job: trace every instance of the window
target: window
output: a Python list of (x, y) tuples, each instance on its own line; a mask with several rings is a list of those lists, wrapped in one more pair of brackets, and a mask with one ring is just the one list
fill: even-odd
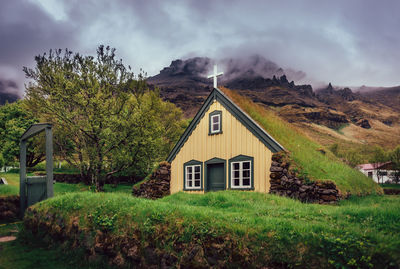
[(241, 162), (232, 162), (231, 165), (231, 174), (232, 172), (231, 179), (232, 179), (231, 186), (233, 188), (250, 188), (251, 186), (251, 162), (249, 161), (243, 161)]
[(368, 172), (368, 177), (372, 178), (373, 176), (373, 172)]
[(202, 178), (202, 162), (201, 162), (193, 160), (184, 164), (184, 190), (201, 190), (203, 189)]
[(211, 133), (215, 133), (220, 131), (220, 115), (214, 115), (212, 116), (211, 117), (211, 122), (212, 120), (211, 127)]
[(231, 189), (254, 189), (253, 174), (253, 162), (254, 158), (248, 156), (240, 155), (229, 160), (229, 167), (230, 171), (229, 178), (230, 176), (229, 183)]
[(212, 135), (222, 133), (222, 112), (220, 111), (214, 111), (210, 113), (209, 118), (209, 134)]

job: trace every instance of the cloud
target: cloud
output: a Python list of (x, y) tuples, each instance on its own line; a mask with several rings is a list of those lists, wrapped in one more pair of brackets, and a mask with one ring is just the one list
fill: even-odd
[(118, 0), (114, 1), (96, 0), (81, 1), (75, 0), (62, 1), (48, 0), (22, 1), (4, 0), (0, 5), (0, 35), (3, 39), (0, 43), (0, 78), (15, 79), (21, 88), (23, 74), (21, 70), (23, 65), (33, 66), (33, 57), (47, 51), (51, 48), (68, 48), (78, 52), (93, 55), (99, 43), (117, 47), (117, 56), (122, 58), (125, 63), (134, 67), (136, 73), (141, 67), (151, 75), (155, 74), (174, 59), (197, 56), (206, 56), (218, 59), (258, 54), (276, 63), (286, 69), (301, 70), (305, 72), (309, 82), (331, 82), (337, 85), (361, 85), (388, 86), (400, 84), (400, 57), (398, 28), (400, 30), (400, 18), (397, 13), (400, 8), (400, 1), (388, 0), (384, 2), (369, 0), (314, 1), (310, 0), (296, 1), (250, 1), (174, 0), (170, 1), (154, 0)]

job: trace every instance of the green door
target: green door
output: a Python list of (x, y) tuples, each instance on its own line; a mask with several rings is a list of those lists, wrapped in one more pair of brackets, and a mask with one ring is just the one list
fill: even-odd
[(218, 163), (216, 164), (208, 164), (207, 167), (207, 180), (208, 190), (211, 191), (225, 190), (225, 185), (224, 168), (224, 164), (222, 163)]

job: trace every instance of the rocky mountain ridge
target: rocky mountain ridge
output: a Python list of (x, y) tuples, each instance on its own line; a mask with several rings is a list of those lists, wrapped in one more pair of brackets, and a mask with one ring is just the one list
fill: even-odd
[[(375, 119), (379, 118), (385, 124), (392, 123), (394, 119), (390, 116), (382, 117), (369, 113), (359, 106), (372, 105), (376, 102), (367, 95), (353, 92), (350, 88), (335, 88), (329, 83), (327, 87), (314, 91), (311, 85), (296, 85), (294, 81), (289, 81), (284, 70), (274, 63), (259, 56), (253, 56), (243, 63), (236, 59), (228, 59), (222, 60), (224, 73), (219, 82), (220, 85), (239, 92), (257, 103), (278, 108), (279, 114), (290, 122), (307, 122), (319, 124), (332, 128), (339, 128), (344, 124), (353, 123), (364, 128), (370, 128), (369, 118)], [(162, 97), (182, 108), (187, 117), (193, 117), (211, 90), (211, 81), (206, 78), (207, 73), (211, 72), (211, 68), (214, 62), (209, 58), (196, 57), (185, 60), (178, 60), (172, 61), (171, 65), (161, 70), (159, 74), (148, 79), (148, 83), (160, 88)], [(377, 106), (385, 106), (380, 102)]]

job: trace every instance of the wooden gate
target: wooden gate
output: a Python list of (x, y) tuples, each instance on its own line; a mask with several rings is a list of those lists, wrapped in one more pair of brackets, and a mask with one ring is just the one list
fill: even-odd
[[(20, 207), (21, 217), (23, 217), (26, 208), (40, 201), (53, 197), (53, 159), (52, 130), (52, 125), (47, 123), (43, 123), (41, 124), (35, 124), (30, 126), (21, 137), (20, 144)], [(43, 131), (45, 131), (46, 138), (46, 176), (33, 176), (27, 177), (26, 172), (26, 162), (27, 140)]]

